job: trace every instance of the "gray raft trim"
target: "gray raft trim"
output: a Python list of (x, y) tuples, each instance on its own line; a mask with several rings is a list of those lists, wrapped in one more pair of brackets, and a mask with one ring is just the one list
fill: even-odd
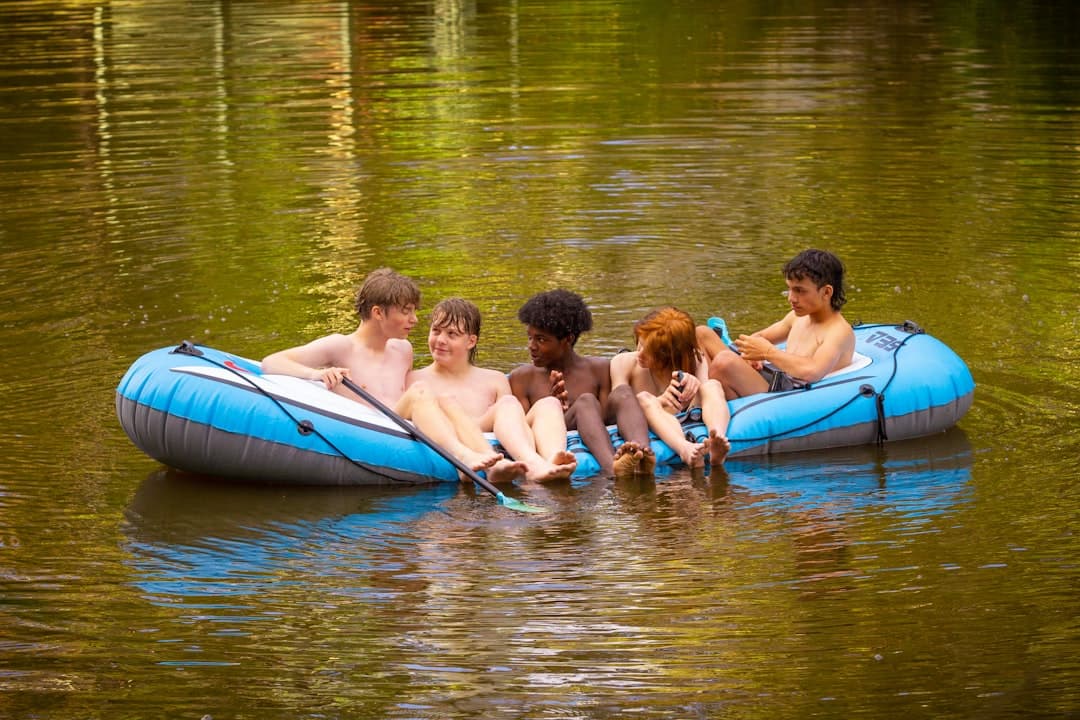
[(340, 486), (381, 486), (431, 484), (444, 480), (379, 465), (359, 459), (369, 470), (338, 454), (325, 454), (222, 430), (145, 406), (116, 393), (116, 409), (121, 425), (134, 444), (149, 456), (168, 466), (188, 472), (264, 484)]

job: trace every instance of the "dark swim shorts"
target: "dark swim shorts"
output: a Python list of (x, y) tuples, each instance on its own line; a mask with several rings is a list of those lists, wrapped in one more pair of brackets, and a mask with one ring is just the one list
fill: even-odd
[(787, 374), (772, 367), (767, 366), (762, 369), (761, 374), (769, 383), (768, 392), (784, 392), (803, 388), (806, 384), (792, 378)]

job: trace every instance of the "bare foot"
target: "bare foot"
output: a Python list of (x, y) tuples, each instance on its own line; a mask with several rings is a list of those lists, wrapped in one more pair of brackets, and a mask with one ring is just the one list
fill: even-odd
[(526, 474), (526, 480), (533, 482), (544, 482), (569, 478), (577, 467), (577, 461), (573, 453), (566, 451), (558, 451), (549, 461), (538, 456), (536, 462), (531, 466)]
[(679, 452), (680, 457), (685, 465), (690, 468), (704, 467), (707, 448), (705, 443), (691, 443), (687, 442)]
[[(613, 461), (613, 469), (615, 476), (622, 477), (633, 475), (637, 470), (643, 459), (644, 455), (642, 449), (637, 443), (627, 441), (616, 450)], [(655, 464), (655, 457), (653, 461)]]
[(487, 469), (486, 475), (488, 480), (492, 483), (496, 484), (501, 483), (510, 483), (519, 477), (526, 476), (527, 467), (524, 463), (504, 458), (499, 460)]
[(720, 466), (724, 463), (731, 448), (730, 441), (714, 429), (709, 431), (709, 436), (705, 443), (708, 449), (709, 461), (711, 466), (716, 467)]
[(484, 453), (475, 451), (468, 449), (462, 453), (461, 461), (475, 472), (485, 471), (492, 467), (498, 462), (504, 458), (503, 454), (494, 452)]
[(572, 468), (571, 473), (576, 469), (577, 463), (576, 456), (572, 452), (563, 450), (555, 453), (551, 460), (552, 463), (558, 466), (568, 466)]
[(638, 466), (638, 471), (645, 474), (654, 474), (656, 463), (656, 457), (650, 445), (646, 445), (640, 449), (642, 449), (642, 456)]

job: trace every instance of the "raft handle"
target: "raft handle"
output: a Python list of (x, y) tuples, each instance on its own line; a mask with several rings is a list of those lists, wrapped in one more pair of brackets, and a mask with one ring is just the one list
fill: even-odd
[(196, 347), (194, 343), (189, 340), (185, 340), (177, 347), (171, 351), (171, 354), (183, 354), (197, 357), (201, 357), (204, 353)]
[(898, 330), (914, 335), (925, 334), (925, 330), (920, 325), (913, 321), (909, 320), (905, 320), (902, 324), (896, 326)]
[(313, 423), (309, 419), (305, 419), (297, 423), (297, 430), (301, 435), (306, 436), (312, 434), (315, 430)]

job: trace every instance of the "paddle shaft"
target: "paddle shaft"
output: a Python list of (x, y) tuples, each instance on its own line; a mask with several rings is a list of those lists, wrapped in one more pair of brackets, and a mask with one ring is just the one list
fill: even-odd
[(501, 497), (502, 493), (493, 485), (459, 460), (412, 424), (393, 411), (369, 392), (359, 386), (347, 377), (343, 377), (342, 382), (346, 387), (377, 409), (418, 440), (426, 445), (450, 463), (472, 481), (496, 497)]

